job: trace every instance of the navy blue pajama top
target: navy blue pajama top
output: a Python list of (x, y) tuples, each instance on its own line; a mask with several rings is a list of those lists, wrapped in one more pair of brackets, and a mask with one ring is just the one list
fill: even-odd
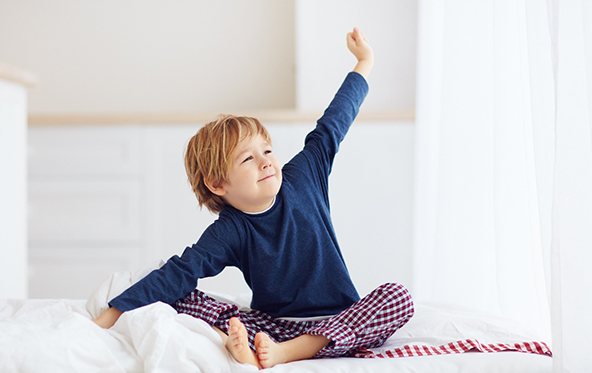
[(124, 312), (159, 301), (171, 304), (186, 296), (196, 288), (198, 279), (216, 275), (228, 266), (238, 267), (242, 272), (246, 282), (253, 292), (251, 307), (277, 317), (306, 317), (337, 314), (359, 300), (359, 296), (350, 277), (336, 238), (330, 216), (328, 180), (334, 157), (344, 137), (355, 118), (368, 91), (367, 81), (357, 72), (350, 72), (314, 129), (306, 136), (304, 148), (282, 168), (283, 178), (282, 185), (273, 205), (269, 210), (259, 214), (246, 214), (228, 205), (220, 212), (218, 219), (207, 228), (197, 242), (184, 250), (181, 256), (173, 256), (159, 269), (153, 271), (111, 301), (109, 305)]

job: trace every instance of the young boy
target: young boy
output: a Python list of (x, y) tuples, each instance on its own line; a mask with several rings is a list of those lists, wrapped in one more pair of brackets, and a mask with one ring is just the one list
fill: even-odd
[[(355, 67), (348, 75), (314, 130), (306, 136), (304, 149), (282, 168), (273, 154), (269, 134), (257, 119), (246, 117), (224, 116), (204, 126), (189, 142), (185, 162), (187, 175), (200, 204), (219, 215), (218, 219), (208, 227), (196, 244), (185, 249), (181, 257), (175, 256), (110, 302), (110, 308), (98, 317), (96, 323), (104, 327), (111, 327), (122, 313), (158, 301), (169, 303), (179, 312), (190, 314), (207, 322), (221, 335), (227, 349), (236, 360), (263, 368), (286, 362), (310, 358), (349, 356), (364, 348), (378, 347), (413, 316), (413, 303), (407, 290), (399, 284), (383, 284), (361, 300), (351, 280), (336, 239), (329, 214), (328, 177), (339, 145), (356, 116), (368, 89), (366, 79), (373, 66), (373, 52), (357, 27), (347, 35), (347, 46), (357, 60)], [(217, 301), (196, 289), (197, 279), (216, 275), (228, 265), (240, 268), (253, 294), (250, 311), (239, 310), (236, 306)]]

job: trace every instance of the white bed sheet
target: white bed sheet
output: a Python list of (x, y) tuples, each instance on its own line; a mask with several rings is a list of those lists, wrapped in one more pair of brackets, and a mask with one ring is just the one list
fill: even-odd
[[(256, 368), (235, 363), (224, 348), (218, 335), (206, 323), (186, 315), (178, 314), (168, 305), (157, 303), (124, 314), (112, 329), (103, 330), (94, 323), (84, 300), (0, 300), (0, 372), (91, 372), (95, 371), (128, 372), (255, 372)], [(267, 371), (274, 372), (450, 372), (516, 373), (552, 371), (552, 359), (547, 356), (515, 352), (485, 353), (470, 353), (387, 359), (361, 359), (345, 358), (302, 361), (279, 365)], [(521, 332), (520, 326), (487, 316), (433, 305), (416, 305), (416, 313), (411, 321), (388, 340), (384, 348), (417, 343), (439, 344), (467, 338), (477, 338), (483, 343), (533, 340)]]

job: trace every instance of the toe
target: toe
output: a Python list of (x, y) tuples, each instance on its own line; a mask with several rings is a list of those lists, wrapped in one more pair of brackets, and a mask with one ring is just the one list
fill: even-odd
[(238, 327), (238, 326), (240, 323), (239, 319), (236, 317), (232, 317), (231, 319), (230, 317), (229, 324), (230, 328)]
[(234, 317), (229, 320), (229, 335), (235, 335), (240, 334), (240, 333), (244, 327), (243, 325), (238, 318)]
[(267, 360), (268, 358), (270, 345), (269, 344), (269, 337), (264, 333), (261, 332), (256, 334), (255, 339), (256, 354), (260, 360)]
[(262, 332), (258, 332), (255, 337), (255, 343), (257, 346), (258, 347), (267, 348), (269, 345), (269, 338), (266, 334)]

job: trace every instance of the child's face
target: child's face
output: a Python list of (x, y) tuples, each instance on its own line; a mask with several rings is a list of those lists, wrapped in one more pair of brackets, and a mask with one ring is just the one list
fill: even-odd
[(228, 181), (221, 186), (225, 200), (234, 207), (240, 210), (248, 212), (255, 212), (264, 210), (269, 207), (279, 191), (282, 180), (281, 168), (269, 144), (262, 135), (257, 135), (246, 138), (239, 142), (236, 148), (231, 155), (232, 163), (229, 173)]

